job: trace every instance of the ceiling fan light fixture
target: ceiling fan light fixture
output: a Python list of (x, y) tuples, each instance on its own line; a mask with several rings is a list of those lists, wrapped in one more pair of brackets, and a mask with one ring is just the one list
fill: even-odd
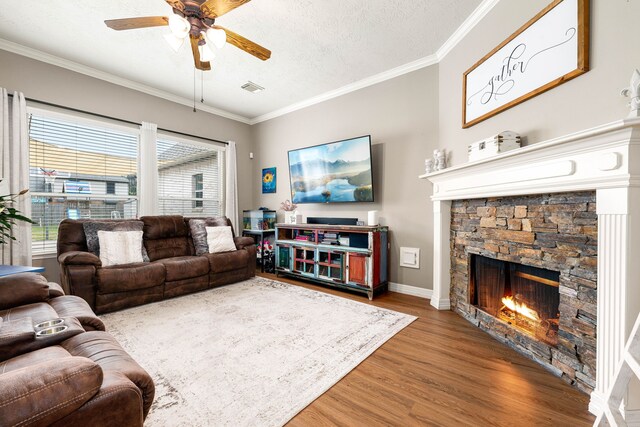
[(188, 35), (191, 27), (188, 20), (185, 18), (176, 14), (170, 16), (168, 21), (169, 27), (175, 37), (183, 39)]
[(208, 44), (207, 44), (200, 46), (200, 57), (201, 61), (205, 62), (209, 62), (213, 60), (215, 58), (215, 54)]
[(181, 38), (177, 37), (172, 33), (169, 33), (164, 35), (164, 37), (167, 42), (172, 49), (177, 53), (181, 47), (184, 43), (185, 38)]
[(227, 36), (225, 31), (221, 29), (210, 28), (206, 31), (205, 35), (208, 43), (210, 42), (214, 44), (219, 50), (224, 46), (226, 42)]

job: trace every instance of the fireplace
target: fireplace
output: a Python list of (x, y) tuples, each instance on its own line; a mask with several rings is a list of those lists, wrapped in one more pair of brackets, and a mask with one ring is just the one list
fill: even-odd
[[(640, 311), (640, 288), (636, 285), (640, 272), (640, 225), (636, 219), (640, 216), (640, 121), (635, 110), (630, 117), (500, 154), (492, 158), (458, 165), (419, 177), (432, 182), (433, 220), (433, 290), (430, 304), (440, 310), (452, 309), (499, 340), (548, 367), (557, 368), (562, 378), (591, 394), (590, 411), (596, 414), (605, 407), (605, 394), (612, 384), (623, 353), (626, 340)], [(560, 271), (560, 315), (558, 343), (555, 347), (540, 341), (529, 342), (530, 335), (501, 321), (469, 303), (469, 253), (552, 270)], [(560, 210), (552, 202), (553, 197), (524, 213), (522, 198), (550, 193), (573, 193), (593, 190), (596, 200), (587, 202), (587, 211)], [(496, 202), (495, 198), (511, 197), (516, 210), (513, 215)], [(640, 387), (627, 390), (632, 409), (640, 399)]]
[(451, 272), (450, 279), (450, 300), (452, 309), (495, 338), (536, 361), (582, 391), (590, 393), (595, 385), (597, 318), (597, 262), (598, 234), (595, 192), (579, 192), (469, 199), (452, 201), (449, 227)]
[(560, 292), (559, 292), (560, 276), (559, 272), (509, 262), (472, 254), (469, 297), (471, 304), (491, 315), (527, 333), (534, 338), (554, 347), (558, 344)]

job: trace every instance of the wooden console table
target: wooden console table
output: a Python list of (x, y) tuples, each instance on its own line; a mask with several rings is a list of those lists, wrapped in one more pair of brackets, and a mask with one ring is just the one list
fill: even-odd
[(388, 228), (379, 226), (347, 226), (308, 224), (276, 224), (276, 239), (275, 243), (276, 261), (276, 273), (295, 277), (334, 287), (346, 289), (367, 294), (371, 301), (376, 291), (388, 287)]

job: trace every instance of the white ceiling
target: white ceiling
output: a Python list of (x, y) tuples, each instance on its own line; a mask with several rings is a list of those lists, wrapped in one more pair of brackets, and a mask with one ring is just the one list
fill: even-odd
[[(470, 16), (481, 14), (491, 0), (465, 0), (254, 0), (218, 18), (215, 22), (271, 50), (272, 58), (264, 62), (228, 44), (219, 51), (210, 71), (204, 72), (204, 108), (251, 124), (312, 102), (379, 77), (410, 69), (436, 62), (438, 51), (463, 24), (469, 25)], [(117, 32), (106, 27), (102, 21), (109, 19), (171, 14), (171, 7), (162, 0), (111, 1), (97, 0), (63, 0), (31, 1), (0, 0), (0, 38), (5, 40), (0, 47), (78, 70), (185, 103), (192, 99), (194, 92), (194, 71), (190, 48), (185, 44), (177, 54), (172, 51), (162, 36), (170, 31), (166, 26)], [(265, 91), (255, 94), (244, 91), (239, 87), (250, 80), (265, 87)], [(197, 71), (196, 88), (198, 103), (200, 98), (201, 74)]]

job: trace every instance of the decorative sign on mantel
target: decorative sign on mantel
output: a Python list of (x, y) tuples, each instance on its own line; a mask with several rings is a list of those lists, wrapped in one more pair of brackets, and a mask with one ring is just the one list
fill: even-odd
[(555, 0), (543, 10), (463, 74), (463, 116), (462, 127), (467, 128), (584, 73), (589, 70), (589, 0)]

